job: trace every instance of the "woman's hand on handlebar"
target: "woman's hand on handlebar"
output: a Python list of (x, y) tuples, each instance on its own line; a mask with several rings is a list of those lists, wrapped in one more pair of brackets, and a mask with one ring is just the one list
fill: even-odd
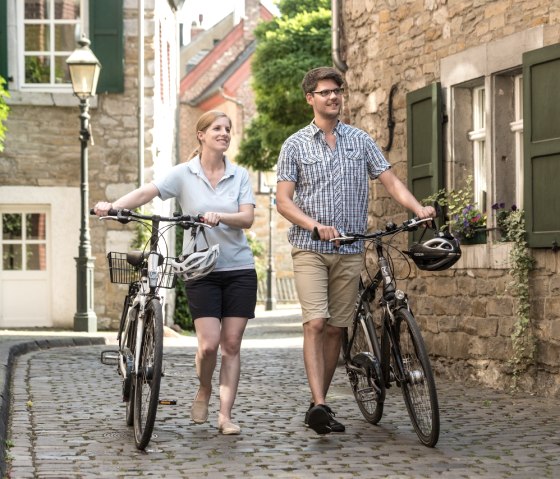
[(221, 217), (220, 213), (214, 212), (206, 212), (202, 215), (198, 215), (201, 219), (201, 221), (210, 226), (214, 227), (218, 225), (220, 223)]
[(94, 213), (98, 216), (102, 217), (103, 216), (107, 216), (109, 212), (109, 210), (113, 209), (113, 205), (111, 203), (107, 202), (98, 202), (93, 208)]

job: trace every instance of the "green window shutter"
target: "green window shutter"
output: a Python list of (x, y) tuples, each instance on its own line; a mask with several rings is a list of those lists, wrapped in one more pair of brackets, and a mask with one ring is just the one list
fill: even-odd
[[(7, 23), (7, 0), (0, 0), (0, 74), (4, 79), (8, 80), (8, 46)], [(6, 82), (5, 89), (8, 85)]]
[(560, 174), (560, 43), (525, 53), (523, 57), (523, 95), (524, 99), (523, 110), (524, 144), (524, 207), (526, 214), (527, 240), (530, 247), (552, 247), (556, 244), (560, 247), (560, 190), (558, 182)]
[(91, 49), (99, 60), (102, 66), (97, 91), (99, 93), (124, 93), (124, 46), (123, 23), (123, 0), (90, 0), (89, 4)]
[[(421, 200), (439, 191), (443, 186), (443, 137), (442, 133), (443, 117), (443, 104), (440, 83), (435, 83), (407, 94), (407, 153), (408, 175), (408, 186), (410, 190), (417, 199)], [(415, 232), (411, 239), (417, 240), (420, 232)]]

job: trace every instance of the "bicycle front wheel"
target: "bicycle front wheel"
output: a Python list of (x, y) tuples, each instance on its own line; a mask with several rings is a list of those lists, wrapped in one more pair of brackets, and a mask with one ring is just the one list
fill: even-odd
[(140, 354), (139, 370), (134, 382), (134, 433), (137, 448), (143, 450), (151, 439), (157, 411), (162, 369), (163, 345), (163, 318), (160, 302), (154, 299), (147, 306), (145, 311), (144, 328)]
[(440, 423), (437, 393), (434, 379), (428, 355), (418, 326), (411, 312), (405, 309), (401, 309), (395, 312), (395, 331), (394, 360), (401, 363), (402, 369), (395, 365), (396, 370), (402, 371), (405, 376), (400, 378), (400, 384), (405, 403), (414, 429), (421, 442), (428, 447), (434, 447), (439, 438)]
[(360, 299), (354, 322), (352, 327), (345, 329), (343, 337), (343, 350), (348, 352), (348, 345), (351, 340), (351, 346), (346, 364), (347, 372), (355, 399), (362, 414), (367, 421), (372, 424), (377, 424), (382, 417), (385, 397), (385, 388), (381, 376), (381, 370), (379, 366), (379, 347), (373, 324), (369, 303), (364, 299)]
[[(130, 368), (126, 356), (124, 360), (127, 367), (127, 378), (123, 380), (123, 399), (126, 404), (126, 422), (127, 426), (132, 426), (134, 423), (134, 406), (135, 390), (133, 378), (134, 374), (133, 370), (134, 366), (133, 361), (131, 361)], [(129, 351), (133, 358), (134, 356), (136, 336), (136, 330), (137, 324), (135, 320), (134, 322), (130, 324), (126, 340), (123, 345), (120, 346), (121, 351), (125, 350)], [(130, 312), (137, 316), (138, 312), (137, 308)]]

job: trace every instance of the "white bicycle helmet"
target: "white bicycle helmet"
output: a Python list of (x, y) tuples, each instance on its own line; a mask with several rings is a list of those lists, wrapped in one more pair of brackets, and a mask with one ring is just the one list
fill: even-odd
[(196, 244), (196, 237), (198, 233), (191, 240), (181, 254), (176, 260), (171, 260), (171, 265), (174, 271), (182, 280), (186, 282), (195, 280), (205, 276), (214, 270), (219, 254), (219, 244), (211, 246), (208, 244), (204, 230), (202, 228), (202, 235), (206, 243), (207, 247), (201, 250), (197, 251)]

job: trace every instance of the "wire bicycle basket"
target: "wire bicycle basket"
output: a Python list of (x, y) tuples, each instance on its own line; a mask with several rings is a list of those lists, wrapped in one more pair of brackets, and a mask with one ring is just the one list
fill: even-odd
[[(108, 252), (107, 257), (110, 274), (110, 282), (117, 284), (128, 284), (139, 281), (141, 277), (141, 268), (131, 265), (127, 260), (127, 253), (117, 252)], [(177, 277), (172, 268), (171, 261), (174, 258), (166, 257), (163, 263), (160, 267), (159, 274), (159, 288), (172, 289), (176, 286)]]

